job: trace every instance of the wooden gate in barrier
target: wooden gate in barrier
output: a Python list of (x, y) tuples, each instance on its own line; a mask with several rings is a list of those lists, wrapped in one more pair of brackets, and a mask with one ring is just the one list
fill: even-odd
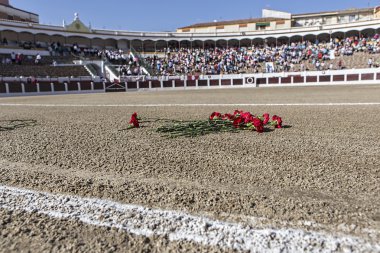
[(124, 83), (106, 83), (105, 86), (105, 91), (108, 92), (125, 92), (126, 90), (126, 84)]

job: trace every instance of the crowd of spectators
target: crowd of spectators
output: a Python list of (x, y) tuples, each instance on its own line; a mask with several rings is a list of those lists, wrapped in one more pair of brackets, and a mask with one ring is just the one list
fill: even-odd
[(73, 55), (87, 57), (94, 57), (98, 55), (99, 50), (95, 48), (85, 47), (81, 47), (76, 43), (72, 44), (71, 46), (63, 45), (59, 42), (52, 42), (48, 47), (48, 52), (49, 50), (51, 56), (68, 56)]
[[(160, 53), (141, 59), (119, 49), (112, 50), (108, 49), (84, 48), (75, 43), (68, 47), (63, 45), (59, 42), (51, 42), (48, 48), (51, 56), (68, 56), (72, 55), (97, 58), (98, 59), (106, 59), (113, 64), (119, 66), (119, 74), (124, 75), (131, 75), (140, 74), (142, 69), (141, 65), (150, 67), (154, 75), (182, 75), (203, 74), (207, 75), (220, 74), (254, 73), (265, 72), (285, 72), (315, 70), (340, 69), (344, 68), (344, 63), (341, 59), (335, 62), (330, 60), (343, 56), (351, 56), (358, 52), (373, 54), (380, 53), (380, 34), (369, 37), (349, 37), (344, 39), (334, 38), (327, 42), (311, 41), (294, 42), (289, 44), (273, 45), (264, 44), (250, 47), (208, 48), (166, 48)], [(21, 64), (25, 60), (31, 60), (19, 53), (12, 53), (9, 58), (2, 58), (1, 64)], [(368, 62), (368, 67), (377, 67), (378, 63), (369, 55)], [(42, 59), (41, 55), (37, 55), (33, 57), (34, 64), (40, 64)], [(5, 37), (2, 42), (7, 43)]]
[(36, 54), (35, 56), (30, 56), (32, 55), (25, 56), (21, 53), (17, 53), (13, 52), (8, 56), (3, 56), (1, 59), (0, 63), (4, 65), (12, 64), (21, 65), (25, 62), (27, 62), (27, 64), (33, 64), (38, 65), (41, 63), (42, 57), (40, 54)]
[(130, 54), (123, 51), (124, 50), (118, 49), (120, 50), (104, 50), (98, 51), (98, 56), (101, 58), (106, 58), (110, 63), (118, 66), (118, 71), (120, 76), (124, 76), (141, 75), (142, 73), (142, 69), (140, 65), (138, 57), (135, 57)]
[(164, 50), (164, 54), (159, 56), (147, 57), (145, 60), (149, 63), (156, 74), (161, 75), (195, 74), (195, 73), (208, 74), (227, 74), (246, 73), (295, 71), (316, 70), (339, 69), (345, 67), (341, 60), (334, 66), (330, 60), (344, 55), (350, 56), (357, 52), (365, 52), (371, 54), (380, 53), (380, 39), (378, 34), (370, 38), (362, 37), (354, 37), (343, 39), (332, 39), (328, 42), (317, 42), (312, 43), (308, 41), (288, 44), (278, 46), (272, 45), (265, 45), (248, 47), (232, 48), (211, 48), (207, 49), (195, 48), (191, 49), (187, 48), (169, 48)]
[(104, 57), (112, 63), (121, 65), (126, 64), (127, 64), (128, 61), (130, 61), (130, 57), (122, 50), (121, 49), (117, 50), (112, 50), (104, 49), (106, 50), (101, 50), (97, 52), (98, 57)]

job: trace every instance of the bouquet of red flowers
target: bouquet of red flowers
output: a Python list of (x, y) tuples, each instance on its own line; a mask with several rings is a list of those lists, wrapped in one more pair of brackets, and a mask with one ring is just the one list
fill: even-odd
[[(261, 116), (258, 116), (251, 113), (240, 110), (236, 110), (232, 113), (228, 113), (222, 114), (218, 112), (213, 112), (207, 120), (193, 121), (184, 121), (161, 119), (154, 119), (155, 122), (160, 121), (170, 122), (170, 125), (159, 127), (157, 131), (167, 137), (173, 138), (182, 136), (187, 137), (193, 137), (200, 136), (212, 133), (223, 132), (237, 132), (240, 130), (246, 130), (255, 131), (259, 133), (263, 133), (267, 127), (282, 128), (282, 118), (276, 115), (274, 115), (271, 120), (269, 113), (266, 113)], [(139, 119), (136, 112), (131, 115), (128, 127), (128, 129), (136, 128), (140, 128)], [(143, 121), (146, 122), (153, 122), (151, 121)]]
[(183, 136), (188, 137), (192, 137), (204, 135), (212, 133), (223, 132), (236, 132), (240, 130), (248, 130), (255, 131), (259, 133), (263, 133), (266, 127), (282, 128), (282, 118), (276, 115), (274, 115), (270, 120), (270, 116), (267, 112), (260, 117), (249, 112), (245, 112), (240, 110), (236, 110), (232, 113), (227, 113), (223, 114), (218, 112), (213, 112), (210, 116), (208, 120), (196, 121), (188, 121), (180, 122), (176, 121), (175, 123), (168, 126), (164, 126), (157, 129), (157, 132), (164, 134), (164, 136), (172, 138)]

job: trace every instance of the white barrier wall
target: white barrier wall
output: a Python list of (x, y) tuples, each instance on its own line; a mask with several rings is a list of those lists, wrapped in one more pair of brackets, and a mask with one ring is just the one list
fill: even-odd
[(235, 88), (285, 86), (329, 85), (366, 84), (380, 84), (380, 69), (371, 68), (373, 69), (361, 69), (339, 70), (297, 72), (247, 74), (229, 75), (205, 75), (197, 76), (166, 77), (148, 78), (139, 81), (135, 78), (129, 78), (126, 82), (126, 89), (163, 89), (167, 88), (186, 89), (215, 88)]
[(299, 72), (277, 73), (243, 74), (233, 75), (188, 76), (176, 77), (130, 77), (120, 82), (110, 83), (89, 77), (77, 78), (73, 79), (67, 78), (59, 78), (51, 79), (45, 78), (33, 80), (29, 78), (0, 78), (0, 96), (44, 94), (71, 93), (110, 92), (122, 92), (140, 90), (157, 90), (180, 89), (198, 89), (241, 88), (270, 87), (295, 86), (326, 85), (370, 84), (380, 84), (380, 68), (366, 69), (335, 70), (323, 71)]

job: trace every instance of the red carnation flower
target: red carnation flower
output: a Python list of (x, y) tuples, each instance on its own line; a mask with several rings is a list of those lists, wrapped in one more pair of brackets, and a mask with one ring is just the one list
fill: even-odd
[(270, 115), (267, 113), (266, 112), (263, 116), (264, 119), (263, 124), (265, 125), (269, 122), (270, 118)]
[(138, 116), (137, 118), (137, 114), (136, 112), (132, 114), (129, 122), (129, 128), (137, 128), (141, 127), (139, 125)]
[(234, 116), (239, 115), (240, 115), (245, 112), (241, 110), (235, 110), (234, 112)]
[(244, 117), (244, 122), (245, 124), (252, 123), (253, 123), (254, 117), (251, 115), (249, 116), (245, 118)]
[(283, 124), (282, 120), (282, 119), (283, 118), (279, 117), (277, 119), (277, 124), (276, 128), (282, 128), (282, 122)]
[(244, 121), (242, 117), (237, 117), (233, 122), (233, 124), (235, 128), (239, 128), (240, 126)]
[(252, 122), (255, 128), (258, 133), (263, 133), (264, 131), (264, 126), (262, 121), (258, 118), (253, 118), (253, 121)]
[(228, 114), (224, 114), (222, 117), (223, 120), (233, 120), (234, 116), (235, 115), (230, 114), (226, 113)]
[(276, 115), (275, 114), (272, 118), (273, 121), (277, 121), (276, 122), (275, 128), (282, 128), (282, 122), (283, 124), (282, 119), (282, 118)]
[(210, 117), (210, 120), (216, 120), (221, 118), (222, 117), (221, 113), (217, 112), (213, 112)]
[(249, 122), (249, 118), (250, 119), (253, 117), (251, 113), (249, 112), (244, 112), (239, 115), (245, 120), (245, 123)]

